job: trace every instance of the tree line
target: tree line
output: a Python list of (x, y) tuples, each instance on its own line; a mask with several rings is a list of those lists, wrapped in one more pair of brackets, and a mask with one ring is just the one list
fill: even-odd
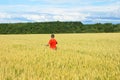
[(81, 22), (63, 22), (57, 21), (55, 22), (42, 22), (26, 23), (1, 23), (0, 26), (0, 34), (40, 34), (45, 33), (43, 34), (52, 33), (102, 33), (107, 32), (105, 33), (112, 32), (120, 32), (120, 24), (105, 23), (103, 24), (99, 23), (93, 24), (84, 24)]

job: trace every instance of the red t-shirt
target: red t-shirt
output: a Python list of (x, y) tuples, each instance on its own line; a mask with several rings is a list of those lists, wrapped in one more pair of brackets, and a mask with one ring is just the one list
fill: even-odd
[(56, 47), (57, 41), (53, 38), (52, 37), (49, 41), (50, 48), (55, 49), (56, 49)]

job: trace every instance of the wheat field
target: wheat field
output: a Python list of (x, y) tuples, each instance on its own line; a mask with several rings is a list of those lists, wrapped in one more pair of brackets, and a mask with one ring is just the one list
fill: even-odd
[(0, 35), (0, 80), (120, 80), (120, 33), (90, 33), (82, 33), (80, 34), (55, 34), (55, 38), (57, 39), (58, 43), (57, 47), (58, 47), (57, 51), (55, 51), (48, 48), (50, 47), (45, 46), (50, 38), (50, 34), (31, 34), (11, 35)]

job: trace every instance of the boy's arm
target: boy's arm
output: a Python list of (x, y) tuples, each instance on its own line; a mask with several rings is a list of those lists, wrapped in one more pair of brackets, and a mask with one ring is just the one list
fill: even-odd
[(45, 45), (48, 46), (49, 46), (50, 42), (50, 39), (49, 42)]
[(47, 46), (49, 46), (49, 44), (44, 45)]
[(56, 39), (56, 44), (58, 44), (57, 40)]

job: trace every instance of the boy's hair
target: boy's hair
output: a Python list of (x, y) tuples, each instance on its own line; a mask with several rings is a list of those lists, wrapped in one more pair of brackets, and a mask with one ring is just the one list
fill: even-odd
[(51, 34), (51, 38), (54, 38), (56, 36), (53, 34)]

